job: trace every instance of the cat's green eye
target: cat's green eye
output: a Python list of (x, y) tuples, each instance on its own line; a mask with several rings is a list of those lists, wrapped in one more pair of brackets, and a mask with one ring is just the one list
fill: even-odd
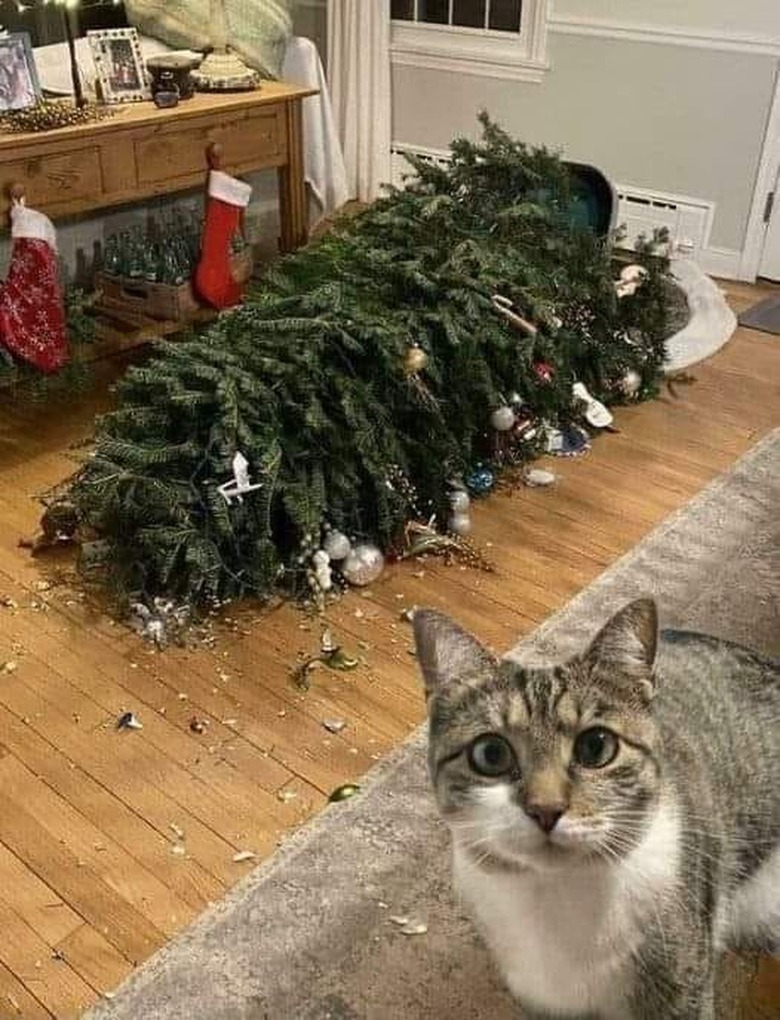
[(616, 758), (619, 748), (619, 739), (613, 732), (603, 727), (594, 727), (580, 733), (575, 740), (574, 749), (574, 757), (577, 763), (584, 767), (594, 769), (602, 768), (611, 763)]
[(512, 771), (516, 764), (515, 754), (507, 741), (498, 735), (488, 734), (476, 739), (468, 749), (468, 758), (470, 766), (475, 772), (488, 777), (499, 777)]

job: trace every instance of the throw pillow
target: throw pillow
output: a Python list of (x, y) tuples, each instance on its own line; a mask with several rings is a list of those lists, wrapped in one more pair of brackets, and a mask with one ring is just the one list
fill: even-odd
[[(279, 78), (288, 41), (292, 32), (291, 0), (224, 0), (228, 24), (228, 40), (230, 47), (238, 53), (250, 67), (255, 68), (266, 78)], [(209, 27), (212, 0), (124, 0), (128, 19), (140, 32), (158, 39), (173, 47), (202, 50), (210, 46)]]

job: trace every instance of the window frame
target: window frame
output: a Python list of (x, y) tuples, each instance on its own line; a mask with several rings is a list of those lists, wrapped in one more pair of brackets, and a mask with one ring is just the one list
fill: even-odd
[(549, 67), (547, 59), (547, 27), (551, 0), (523, 0), (520, 33), (512, 32), (391, 19), (391, 61), (394, 66), (410, 66), (493, 78), (536, 83), (540, 83)]

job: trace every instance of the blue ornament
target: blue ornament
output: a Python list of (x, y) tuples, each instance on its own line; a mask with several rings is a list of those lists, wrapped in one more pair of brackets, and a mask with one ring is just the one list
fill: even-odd
[(487, 466), (483, 464), (479, 464), (466, 476), (465, 483), (468, 489), (474, 494), (478, 496), (485, 495), (491, 491), (495, 483), (495, 477), (493, 471)]

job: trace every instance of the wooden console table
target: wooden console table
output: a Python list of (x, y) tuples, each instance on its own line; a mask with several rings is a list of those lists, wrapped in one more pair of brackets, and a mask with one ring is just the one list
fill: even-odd
[(289, 252), (307, 241), (307, 208), (304, 180), (301, 107), (303, 98), (315, 94), (316, 90), (275, 82), (264, 82), (256, 91), (228, 94), (197, 94), (172, 109), (159, 110), (149, 101), (117, 108), (117, 112), (106, 120), (45, 132), (20, 134), (0, 133), (0, 190), (6, 197), (14, 184), (22, 185), (30, 206), (40, 209), (53, 218), (94, 212), (106, 207), (138, 202), (152, 197), (205, 186), (207, 169), (206, 150), (214, 141), (222, 146), (224, 170), (236, 174), (277, 167), (281, 223), (280, 250)]
[[(222, 167), (233, 175), (275, 167), (278, 172), (281, 251), (292, 251), (307, 240), (307, 202), (304, 178), (301, 102), (317, 90), (275, 82), (265, 82), (255, 91), (229, 94), (197, 94), (172, 109), (158, 110), (151, 101), (116, 108), (116, 113), (105, 120), (51, 131), (21, 134), (0, 133), (0, 194), (8, 198), (17, 186), (30, 206), (46, 212), (52, 218), (83, 214), (194, 188), (205, 189), (208, 169), (208, 152), (214, 142), (221, 146)], [(105, 357), (181, 330), (185, 323), (125, 314), (121, 317), (99, 315), (96, 326), (100, 342), (81, 354), (85, 361)], [(205, 308), (195, 314), (192, 321), (204, 321), (216, 314)]]

